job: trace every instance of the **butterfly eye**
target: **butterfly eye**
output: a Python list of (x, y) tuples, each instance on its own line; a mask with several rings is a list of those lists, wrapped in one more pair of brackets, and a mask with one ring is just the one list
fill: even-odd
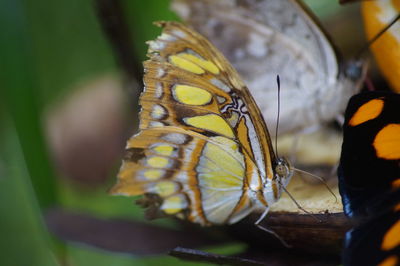
[(275, 170), (276, 174), (275, 177), (284, 178), (288, 177), (290, 174), (290, 165), (286, 159), (284, 158), (279, 158), (276, 165)]

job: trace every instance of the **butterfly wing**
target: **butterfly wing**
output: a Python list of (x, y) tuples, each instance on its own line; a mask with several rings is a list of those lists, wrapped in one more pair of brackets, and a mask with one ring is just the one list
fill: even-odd
[[(392, 89), (398, 93), (400, 92), (400, 43), (400, 22), (398, 21), (390, 27), (382, 36), (372, 44), (370, 48), (374, 55), (376, 61), (382, 73), (390, 84)], [(368, 39), (371, 40), (383, 29), (393, 21), (400, 13), (400, 6), (399, 1), (393, 1), (387, 0), (385, 1), (362, 1), (362, 12), (365, 28), (365, 32)]]
[(384, 211), (378, 214), (350, 231), (346, 233), (343, 257), (343, 265), (400, 265), (400, 242), (399, 238), (400, 232), (400, 190), (396, 193), (392, 194), (392, 197), (397, 198), (397, 205), (392, 205), (384, 206)]
[(283, 83), (281, 91), (281, 112), (279, 130), (283, 133), (305, 128), (336, 118), (344, 109), (348, 99), (352, 95), (358, 90), (361, 77), (355, 81), (349, 80), (340, 71), (337, 57), (334, 49), (330, 41), (316, 20), (300, 1), (288, 0), (268, 0), (264, 1), (246, 0), (237, 1), (223, 0), (219, 1), (207, 0), (175, 0), (173, 4), (174, 10), (186, 21), (215, 44), (225, 55), (242, 76), (249, 87), (269, 126), (274, 130), (277, 106), (277, 91), (274, 78), (279, 74)]
[(250, 189), (261, 192), (265, 178), (273, 179), (271, 160), (274, 160), (267, 128), (253, 99), (235, 71), (221, 54), (204, 38), (192, 30), (177, 22), (160, 22), (164, 32), (154, 41), (149, 42), (149, 60), (144, 63), (145, 71), (144, 81), (145, 89), (140, 98), (142, 109), (140, 116), (140, 133), (128, 141), (127, 154), (118, 177), (118, 183), (112, 190), (113, 194), (136, 195), (148, 193), (159, 198), (145, 203), (154, 206), (158, 204), (160, 210), (167, 214), (174, 214), (204, 225), (213, 224), (232, 223), (246, 215), (257, 205), (250, 197), (257, 198), (262, 204), (267, 204), (260, 193), (250, 196)]
[(345, 114), (345, 122), (343, 130), (343, 142), (339, 170), (338, 169), (339, 186), (345, 213), (359, 224), (346, 234), (343, 258), (344, 265), (398, 265), (400, 261), (400, 178), (400, 95), (392, 93), (375, 91), (359, 94), (351, 98)]
[(339, 184), (345, 210), (346, 214), (351, 217), (362, 217), (369, 216), (369, 211), (376, 202), (393, 188), (400, 185), (400, 169), (399, 165), (400, 157), (400, 116), (399, 118), (400, 95), (386, 92), (371, 92), (359, 94), (351, 98), (345, 114), (345, 122), (343, 128), (343, 139), (342, 150), (339, 169)]

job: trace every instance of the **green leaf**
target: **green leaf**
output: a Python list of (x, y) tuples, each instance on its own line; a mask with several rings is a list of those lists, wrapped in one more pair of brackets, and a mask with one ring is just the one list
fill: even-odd
[(0, 211), (2, 218), (0, 221), (0, 232), (1, 236), (0, 245), (1, 254), (0, 259), (0, 265), (58, 265), (52, 249), (52, 242), (43, 222), (40, 210), (31, 184), (30, 179), (19, 142), (14, 128), (8, 123), (7, 125), (2, 124), (0, 135), (0, 145), (2, 148), (0, 151)]
[(54, 177), (51, 164), (49, 159), (43, 137), (40, 118), (40, 113), (37, 103), (36, 93), (37, 87), (34, 70), (30, 63), (33, 57), (32, 44), (29, 33), (27, 30), (27, 23), (25, 13), (25, 7), (21, 1), (15, 0), (6, 0), (1, 3), (0, 10), (0, 22), (2, 34), (0, 36), (0, 60), (5, 67), (0, 72), (0, 79), (2, 83), (2, 97), (7, 107), (21, 145), (23, 157), (20, 163), (23, 165), (24, 160), (39, 203), (42, 208), (47, 208), (55, 204), (57, 200)]

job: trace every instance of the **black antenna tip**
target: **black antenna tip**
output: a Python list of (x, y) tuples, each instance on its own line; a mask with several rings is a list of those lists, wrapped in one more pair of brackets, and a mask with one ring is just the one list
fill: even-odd
[(278, 90), (279, 88), (280, 90), (280, 77), (278, 74), (276, 79), (277, 79)]
[(279, 158), (279, 156), (277, 147), (278, 129), (279, 125), (280, 111), (280, 78), (278, 74), (276, 80), (277, 78), (278, 94), (278, 104), (277, 121), (275, 131), (275, 151), (278, 158)]

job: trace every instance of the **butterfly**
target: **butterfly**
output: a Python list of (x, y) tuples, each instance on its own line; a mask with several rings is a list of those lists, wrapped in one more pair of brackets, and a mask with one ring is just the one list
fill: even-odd
[(379, 1), (363, 1), (362, 6), (362, 11), (366, 34), (368, 39), (373, 39), (377, 33), (389, 25), (390, 26), (382, 36), (371, 45), (371, 50), (380, 69), (394, 91), (400, 92), (400, 78), (399, 80), (400, 72), (400, 22), (398, 21), (391, 25), (390, 25), (396, 17), (400, 16), (400, 1), (396, 0), (381, 0)]
[(149, 42), (148, 55), (150, 59), (144, 62), (144, 81), (145, 87), (140, 97), (140, 132), (128, 140), (125, 157), (118, 175), (118, 182), (111, 190), (112, 194), (131, 196), (145, 195), (138, 203), (149, 208), (147, 212), (148, 216), (172, 215), (201, 225), (232, 224), (243, 218), (256, 209), (263, 209), (265, 214), (271, 205), (279, 199), (283, 189), (290, 181), (293, 171), (288, 161), (274, 154), (266, 125), (255, 101), (237, 73), (224, 57), (209, 41), (193, 30), (177, 22), (159, 22), (155, 25), (162, 26), (162, 34), (155, 40)]
[(345, 115), (345, 123), (343, 129), (343, 140), (341, 157), (338, 172), (340, 193), (342, 197), (345, 214), (353, 220), (356, 226), (346, 234), (343, 257), (344, 265), (400, 265), (400, 114), (400, 95), (390, 92), (375, 91), (358, 94), (350, 99)]
[(277, 106), (276, 95), (276, 90), (272, 82), (277, 72), (285, 82), (285, 88), (282, 88), (280, 102), (281, 106), (279, 130), (279, 134), (290, 133), (302, 131), (309, 132), (318, 128), (322, 124), (333, 120), (341, 116), (351, 95), (359, 91), (366, 69), (366, 64), (358, 60), (345, 62), (339, 59), (334, 46), (316, 19), (301, 1), (293, 0), (239, 0), (235, 1), (227, 0), (174, 0), (172, 4), (173, 10), (186, 22), (212, 41), (227, 57), (244, 79), (261, 110), (268, 124), (273, 126), (269, 129), (274, 130)]

